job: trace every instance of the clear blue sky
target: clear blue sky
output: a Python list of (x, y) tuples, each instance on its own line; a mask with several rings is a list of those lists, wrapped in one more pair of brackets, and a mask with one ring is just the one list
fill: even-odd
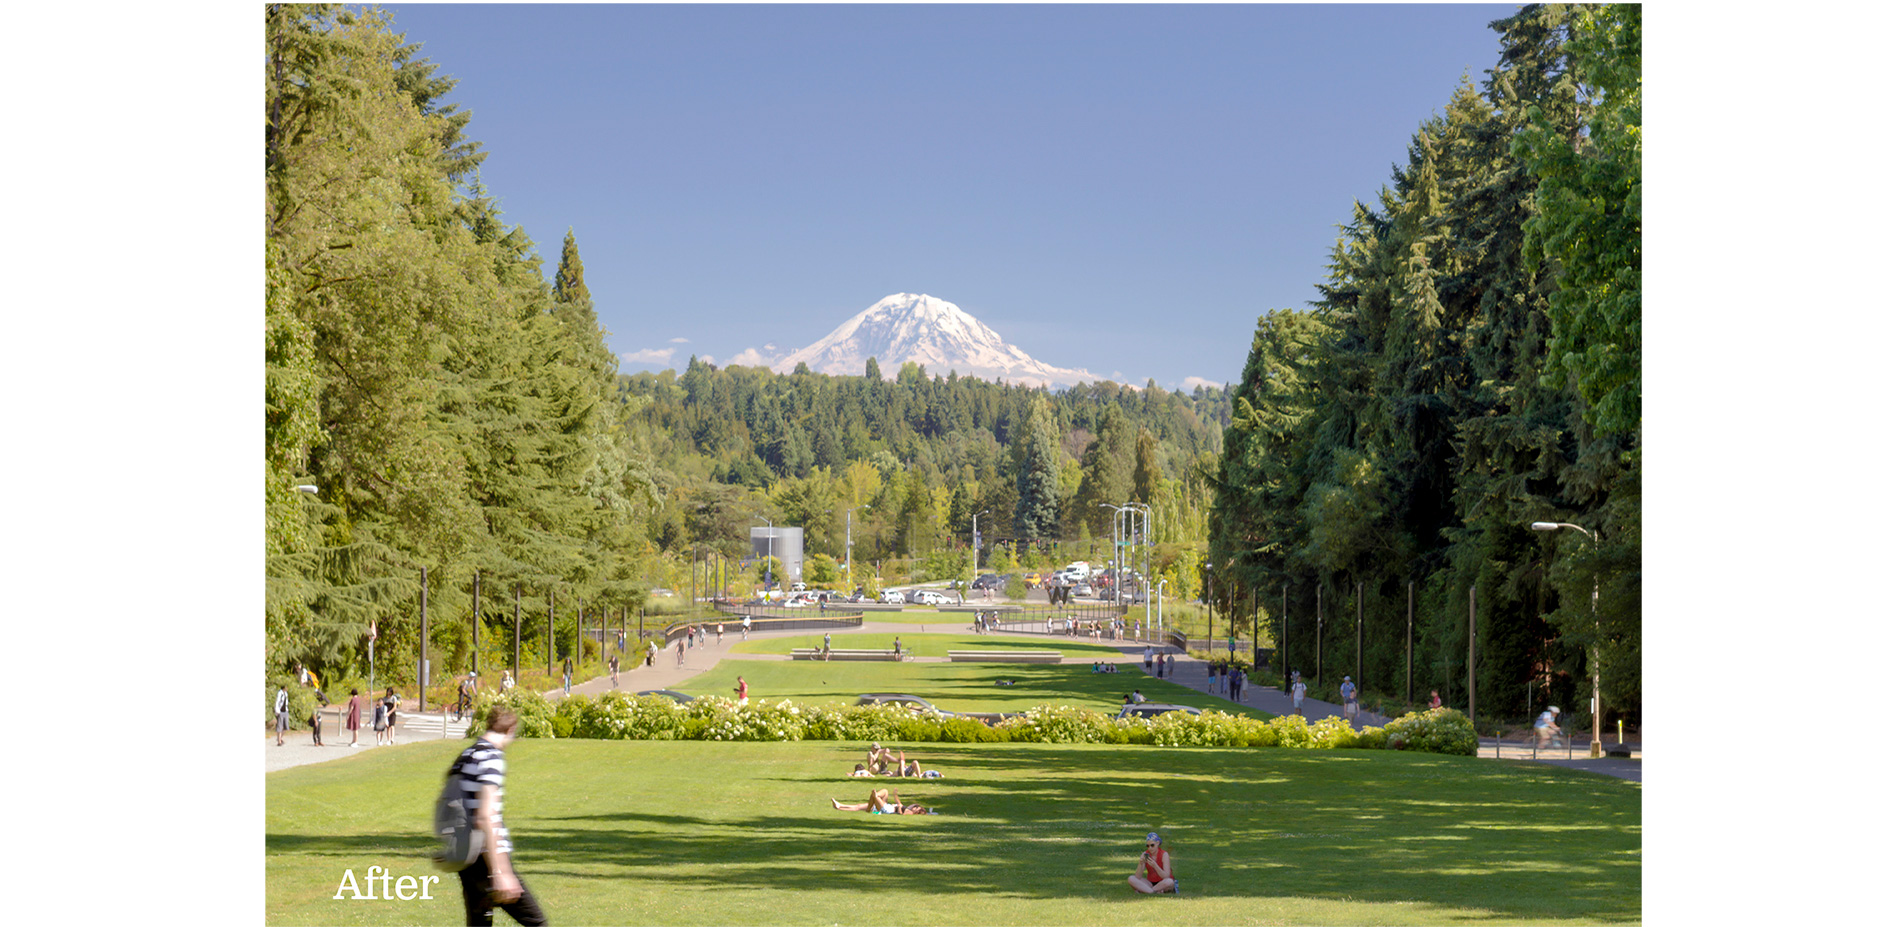
[(890, 292), (921, 292), (952, 301), (1043, 362), (1172, 387), (1237, 379), (1259, 314), (1313, 300), (1334, 239), (1354, 200), (1375, 197), (1417, 126), (1442, 108), (1463, 75), (1479, 84), (1496, 60), (1497, 36), (1485, 25), (1516, 10), (1512, 5), (1124, 6), (597, 6), (395, 5), (396, 27), (460, 84), (449, 99), (474, 114), (467, 133), (489, 151), (481, 177), (511, 223), (522, 225), (552, 267), (567, 229), (575, 231), (595, 304), (623, 370), (682, 368), (691, 353), (724, 364), (747, 349), (803, 347)]

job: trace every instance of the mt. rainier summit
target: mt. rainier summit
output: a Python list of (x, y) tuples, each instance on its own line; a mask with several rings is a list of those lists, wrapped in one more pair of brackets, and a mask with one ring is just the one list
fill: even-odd
[(1106, 379), (1083, 370), (1059, 368), (1037, 361), (952, 303), (928, 295), (902, 293), (889, 295), (839, 326), (822, 339), (779, 360), (772, 368), (777, 373), (791, 373), (801, 361), (816, 373), (862, 375), (868, 358), (876, 357), (884, 377), (893, 379), (906, 361), (915, 362), (932, 375), (948, 375), (951, 371), (988, 380), (1000, 377), (1006, 382), (1040, 386), (1063, 385)]

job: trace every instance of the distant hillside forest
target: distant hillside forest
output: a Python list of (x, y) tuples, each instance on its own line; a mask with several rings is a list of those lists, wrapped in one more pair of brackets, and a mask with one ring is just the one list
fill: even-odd
[(650, 517), (648, 534), (661, 556), (677, 556), (697, 544), (735, 556), (742, 552), (747, 525), (757, 517), (804, 528), (807, 551), (845, 560), (846, 512), (851, 510), (852, 559), (915, 558), (954, 549), (967, 574), (973, 524), (988, 551), (997, 541), (1021, 545), (1012, 557), (1054, 558), (1050, 543), (1063, 539), (1087, 543), (1111, 533), (1109, 505), (1142, 501), (1154, 509), (1150, 527), (1157, 543), (1200, 545), (1205, 537), (1208, 484), (1232, 404), (1227, 390), (1202, 387), (1191, 394), (1097, 382), (1056, 392), (965, 377), (928, 375), (912, 362), (886, 381), (873, 358), (864, 376), (829, 376), (802, 369), (786, 376), (748, 367), (717, 368), (695, 357), (678, 377), (672, 371), (621, 376), (619, 393), (630, 413), (630, 426), (651, 461), (662, 504)]

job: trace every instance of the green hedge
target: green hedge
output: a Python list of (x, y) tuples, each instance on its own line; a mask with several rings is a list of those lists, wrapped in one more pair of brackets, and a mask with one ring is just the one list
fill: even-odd
[[(662, 696), (636, 697), (615, 691), (594, 697), (572, 696), (551, 704), (537, 692), (517, 690), (505, 698), (489, 692), (478, 699), (476, 718), (484, 718), (491, 705), (506, 702), (522, 720), (520, 736), (598, 739), (756, 741), (834, 740), (925, 743), (942, 742), (1100, 743), (1165, 746), (1266, 747), (1313, 749), (1392, 749), (1476, 756), (1477, 734), (1464, 714), (1448, 709), (1407, 714), (1385, 726), (1356, 731), (1342, 718), (1333, 715), (1312, 723), (1292, 714), (1267, 721), (1217, 711), (1165, 713), (1150, 719), (1118, 719), (1088, 708), (1041, 705), (991, 727), (970, 719), (922, 717), (898, 705), (804, 706), (787, 701), (743, 704), (725, 697), (704, 697), (684, 705)], [(471, 737), (483, 728), (478, 723), (470, 727)]]

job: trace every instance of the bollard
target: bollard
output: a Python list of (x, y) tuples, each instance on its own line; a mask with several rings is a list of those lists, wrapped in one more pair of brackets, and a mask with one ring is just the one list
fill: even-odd
[(445, 706), (442, 710), (442, 735), (443, 739), (447, 739), (448, 735), (448, 711)]
[(1617, 723), (1618, 729), (1618, 741), (1619, 745), (1623, 743), (1623, 720), (1619, 719)]
[(1494, 758), (1501, 759), (1501, 730), (1495, 732), (1494, 751)]

